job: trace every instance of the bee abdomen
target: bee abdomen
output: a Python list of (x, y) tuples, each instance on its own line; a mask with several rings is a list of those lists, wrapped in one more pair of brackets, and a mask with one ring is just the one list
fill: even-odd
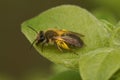
[(62, 37), (66, 43), (72, 46), (77, 47), (82, 47), (84, 44), (82, 40), (78, 37), (65, 36)]

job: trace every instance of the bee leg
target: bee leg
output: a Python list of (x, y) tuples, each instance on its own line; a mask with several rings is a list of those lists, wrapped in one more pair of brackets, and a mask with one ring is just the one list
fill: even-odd
[(54, 42), (55, 45), (59, 51), (63, 52), (63, 50), (61, 49), (59, 45), (58, 46), (56, 42)]
[(69, 49), (69, 52), (71, 52), (77, 55), (78, 55), (73, 49)]
[(79, 55), (73, 50), (70, 51), (74, 53), (74, 54)]
[(43, 52), (44, 45), (47, 44), (45, 42), (41, 44), (41, 52)]

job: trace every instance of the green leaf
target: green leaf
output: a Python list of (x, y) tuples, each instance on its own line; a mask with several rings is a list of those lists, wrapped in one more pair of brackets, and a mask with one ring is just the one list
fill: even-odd
[(64, 66), (60, 65), (58, 65), (54, 64), (53, 66), (52, 64), (52, 69), (51, 69), (54, 74), (63, 72), (64, 71), (70, 70), (70, 69)]
[(79, 72), (68, 70), (69, 71), (65, 71), (60, 73), (53, 76), (50, 80), (82, 80), (80, 77)]
[(98, 8), (91, 12), (99, 19), (103, 19), (108, 21), (114, 24), (118, 23), (117, 22), (116, 17), (112, 12), (107, 9), (106, 10), (103, 6), (103, 8)]
[(89, 52), (82, 56), (81, 57), (79, 61), (80, 70), (81, 76), (83, 80), (109, 80), (116, 71), (120, 69), (120, 48), (115, 49), (113, 48), (102, 48), (100, 49), (99, 49)]
[(120, 27), (120, 20), (117, 24), (117, 27)]
[(31, 43), (35, 40), (36, 36), (37, 36), (35, 32), (28, 27), (29, 26), (31, 26), (39, 32), (41, 30), (54, 29), (52, 28), (59, 29), (64, 29), (75, 32), (83, 34), (86, 37), (81, 37), (81, 38), (84, 42), (85, 46), (83, 48), (76, 50), (77, 55), (72, 52), (61, 52), (53, 45), (46, 45), (43, 52), (41, 52), (41, 50), (39, 46), (34, 45), (35, 49), (42, 55), (55, 63), (64, 65), (71, 68), (75, 69), (79, 69), (78, 68), (79, 55), (80, 55), (82, 54), (91, 50), (106, 46), (108, 46), (108, 43), (109, 33), (105, 27), (92, 15), (89, 12), (84, 9), (77, 6), (69, 5), (62, 5), (48, 10), (44, 12), (39, 15), (38, 16), (26, 21), (22, 24), (22, 31), (23, 33)]
[(102, 19), (100, 21), (102, 22), (100, 23), (104, 25), (104, 26), (110, 34), (110, 36), (113, 32), (113, 30), (117, 27), (115, 26), (106, 20)]
[(119, 26), (115, 28), (113, 32), (112, 36), (110, 40), (110, 45), (113, 46), (120, 47), (120, 26)]

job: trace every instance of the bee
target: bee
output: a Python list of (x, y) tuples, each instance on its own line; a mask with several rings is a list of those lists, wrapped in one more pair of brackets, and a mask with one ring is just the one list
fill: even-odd
[(73, 48), (71, 47), (75, 47), (79, 48), (83, 47), (84, 43), (82, 39), (79, 37), (84, 37), (84, 35), (74, 32), (65, 30), (53, 29), (49, 29), (45, 31), (41, 31), (37, 32), (35, 29), (30, 26), (27, 26), (37, 33), (37, 37), (36, 38), (33, 42), (31, 46), (33, 46), (34, 42), (36, 45), (41, 44), (41, 51), (43, 51), (43, 48), (45, 44), (52, 43), (61, 51), (63, 51), (63, 49), (71, 51), (70, 50)]

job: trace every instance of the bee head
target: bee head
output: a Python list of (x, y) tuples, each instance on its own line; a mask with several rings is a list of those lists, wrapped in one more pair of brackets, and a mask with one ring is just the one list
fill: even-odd
[(30, 29), (34, 31), (37, 35), (36, 39), (33, 41), (30, 48), (32, 47), (35, 42), (36, 44), (37, 45), (40, 43), (44, 42), (45, 38), (45, 36), (44, 31), (37, 32), (37, 30), (36, 30), (30, 26), (28, 26)]
[(37, 35), (36, 40), (35, 38), (36, 42), (37, 40), (36, 45), (45, 41), (45, 36), (44, 31), (40, 31)]

